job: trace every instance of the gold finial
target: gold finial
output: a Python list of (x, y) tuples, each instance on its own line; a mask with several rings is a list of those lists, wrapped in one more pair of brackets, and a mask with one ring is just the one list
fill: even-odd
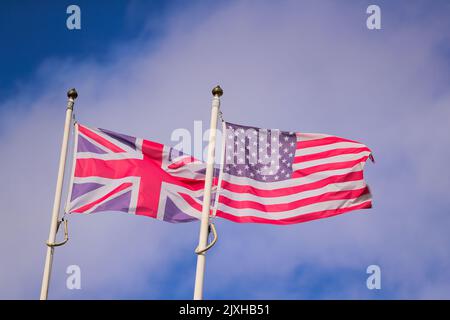
[(78, 94), (75, 88), (71, 88), (73, 89), (70, 89), (67, 93), (68, 98), (70, 98), (74, 100), (78, 97)]
[(213, 96), (217, 96), (220, 97), (223, 95), (223, 91), (221, 87), (218, 85), (212, 89), (212, 92)]

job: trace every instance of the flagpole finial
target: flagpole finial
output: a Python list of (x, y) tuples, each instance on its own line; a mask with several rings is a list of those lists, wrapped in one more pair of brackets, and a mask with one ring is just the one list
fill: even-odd
[(223, 95), (223, 89), (218, 85), (212, 89), (212, 92), (213, 96), (217, 96), (219, 97)]
[(75, 100), (78, 96), (78, 94), (75, 88), (73, 88), (71, 89), (67, 92), (68, 99), (69, 98), (73, 100)]

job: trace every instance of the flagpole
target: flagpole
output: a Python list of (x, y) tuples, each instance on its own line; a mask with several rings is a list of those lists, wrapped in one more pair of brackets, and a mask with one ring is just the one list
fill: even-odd
[[(49, 236), (47, 244), (53, 244), (55, 241), (57, 230), (58, 221), (62, 192), (66, 159), (67, 155), (68, 142), (71, 125), (74, 102), (78, 95), (76, 89), (70, 89), (67, 94), (68, 98), (63, 138), (62, 143), (59, 164), (56, 188), (52, 213)], [(47, 300), (54, 251), (54, 246), (47, 246), (47, 252), (46, 257), (43, 277), (40, 296), (40, 300)]]
[(223, 94), (223, 91), (220, 86), (216, 86), (212, 91), (213, 96), (212, 103), (209, 140), (207, 158), (207, 162), (203, 203), (199, 236), (198, 252), (197, 259), (197, 263), (194, 294), (194, 300), (203, 300), (203, 288), (206, 256), (206, 252), (201, 252), (207, 245), (209, 224), (209, 220), (212, 184), (214, 168), (217, 122), (220, 106), (220, 98)]

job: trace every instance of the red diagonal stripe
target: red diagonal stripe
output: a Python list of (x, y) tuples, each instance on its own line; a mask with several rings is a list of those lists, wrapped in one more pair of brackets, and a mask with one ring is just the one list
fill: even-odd
[(130, 183), (123, 183), (102, 197), (96, 200), (77, 209), (72, 211), (73, 212), (78, 213), (82, 213), (90, 209), (97, 204), (100, 203), (111, 196), (133, 185)]
[(121, 152), (125, 152), (124, 150), (109, 141), (105, 139), (86, 127), (82, 126), (83, 125), (78, 125), (78, 130), (85, 135), (98, 143), (114, 152), (118, 153)]

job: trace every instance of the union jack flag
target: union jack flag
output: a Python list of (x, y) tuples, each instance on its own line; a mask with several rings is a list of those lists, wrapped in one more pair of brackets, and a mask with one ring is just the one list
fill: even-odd
[(74, 158), (69, 195), (66, 206), (66, 213), (90, 213), (108, 211), (118, 211), (147, 216), (174, 223), (192, 221), (200, 218), (205, 174), (205, 164), (177, 150), (152, 141), (137, 138), (103, 129), (97, 129), (75, 124)]

